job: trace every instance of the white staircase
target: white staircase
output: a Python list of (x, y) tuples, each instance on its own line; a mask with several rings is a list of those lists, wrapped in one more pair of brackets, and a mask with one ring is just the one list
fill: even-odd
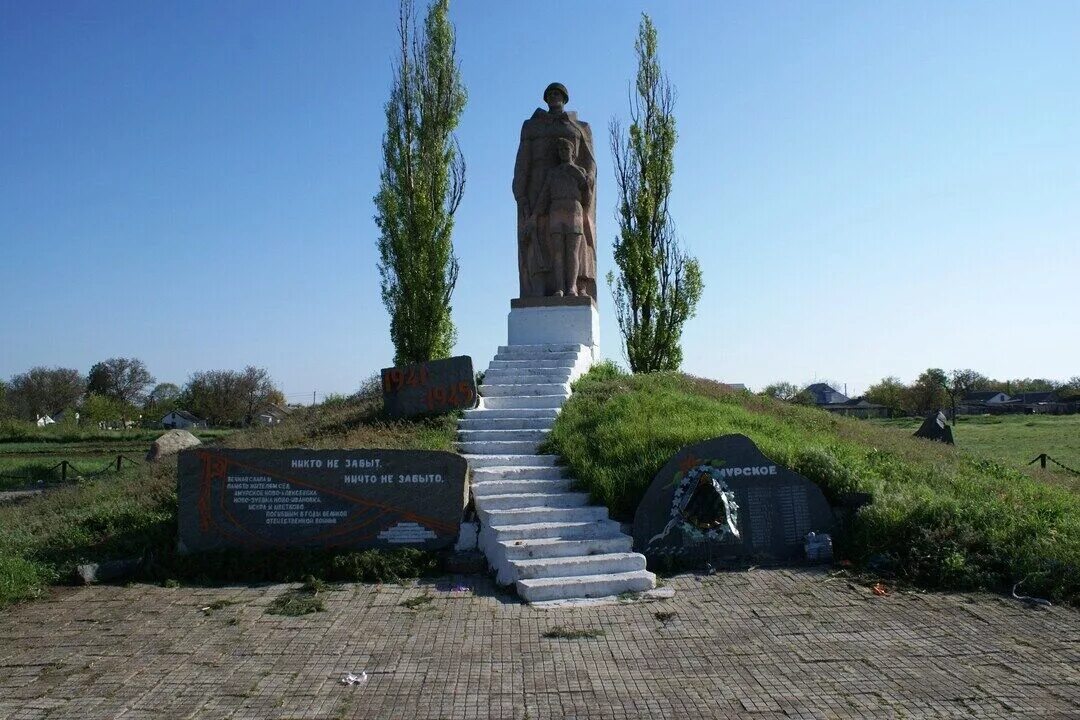
[(645, 556), (631, 552), (632, 541), (608, 515), (605, 507), (588, 505), (588, 495), (570, 490), (572, 483), (553, 455), (536, 454), (570, 392), (570, 382), (585, 372), (591, 363), (591, 350), (582, 344), (504, 345), (486, 370), (480, 408), (466, 411), (459, 425), (459, 447), (472, 468), (472, 494), (481, 526), (479, 544), (502, 584), (515, 584), (518, 594), (528, 602), (614, 596), (625, 592), (646, 591), (655, 587), (655, 576), (645, 569)]

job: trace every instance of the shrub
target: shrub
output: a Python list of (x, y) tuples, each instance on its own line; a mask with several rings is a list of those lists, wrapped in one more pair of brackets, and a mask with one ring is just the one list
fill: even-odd
[(436, 573), (440, 566), (437, 555), (413, 548), (398, 548), (390, 551), (372, 550), (347, 553), (334, 558), (332, 564), (332, 576), (338, 580), (389, 583), (398, 583), (404, 580), (428, 576)]

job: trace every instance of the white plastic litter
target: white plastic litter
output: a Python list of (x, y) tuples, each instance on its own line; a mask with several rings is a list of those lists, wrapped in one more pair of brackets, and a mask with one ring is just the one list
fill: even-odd
[(339, 680), (344, 685), (350, 686), (365, 683), (368, 679), (368, 674), (366, 671), (362, 671), (358, 674), (348, 673)]
[(1051, 607), (1052, 603), (1048, 600), (1041, 598), (1017, 594), (1017, 589), (1026, 578), (1013, 586), (1012, 595), (1015, 599), (1029, 604), (1033, 606), (1037, 605), (1045, 607)]

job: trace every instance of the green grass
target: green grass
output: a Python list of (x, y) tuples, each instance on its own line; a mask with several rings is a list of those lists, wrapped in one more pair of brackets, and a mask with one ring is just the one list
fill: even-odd
[[(41, 596), (49, 585), (67, 581), (76, 563), (135, 557), (148, 559), (144, 579), (160, 581), (213, 582), (289, 581), (311, 574), (332, 579), (393, 581), (428, 574), (438, 569), (438, 557), (412, 549), (401, 549), (390, 553), (262, 552), (233, 551), (183, 556), (176, 555), (176, 492), (175, 461), (142, 466), (131, 472), (115, 473), (57, 487), (39, 496), (0, 506), (0, 606)], [(447, 416), (413, 422), (383, 420), (376, 401), (296, 411), (281, 426), (240, 431), (219, 437), (217, 443), (230, 447), (265, 447), (451, 449), (455, 438), (456, 418)]]
[[(0, 423), (0, 444), (13, 443), (75, 443), (98, 442), (110, 443), (144, 441), (147, 445), (163, 433), (163, 429), (141, 428), (125, 430), (105, 430), (64, 423), (59, 423), (40, 428), (30, 422), (3, 419)], [(196, 429), (191, 432), (204, 441), (228, 435), (237, 431), (231, 429)]]
[[(1080, 472), (1080, 414), (1072, 415), (1004, 415), (960, 416), (954, 432), (954, 439), (958, 447), (997, 460), (1009, 466), (1027, 471), (1034, 476), (1050, 482), (1056, 482), (1080, 492), (1080, 476), (1051, 463), (1042, 472), (1037, 463), (1033, 466), (1029, 464), (1035, 457), (1043, 453)], [(921, 422), (919, 418), (901, 418), (892, 420), (876, 420), (872, 422), (910, 434), (916, 430)]]
[[(115, 455), (94, 455), (66, 453), (58, 456), (8, 456), (0, 453), (0, 490), (16, 489), (39, 483), (55, 484), (61, 482), (64, 477), (62, 470), (59, 466), (60, 460), (68, 460), (67, 481), (72, 482), (82, 478), (108, 475), (114, 477), (138, 473), (137, 466), (126, 461), (122, 461), (120, 473), (115, 470)], [(141, 463), (140, 457), (135, 460)]]
[[(64, 478), (59, 463), (66, 459), (70, 464), (67, 477), (70, 482), (81, 475), (85, 477), (100, 474), (116, 476), (115, 463), (117, 455), (123, 455), (137, 462), (141, 462), (152, 441), (165, 431), (141, 429), (117, 431), (80, 429), (72, 426), (61, 425), (38, 428), (31, 423), (4, 421), (0, 423), (0, 491), (20, 488), (30, 484), (59, 482)], [(230, 430), (200, 430), (196, 433), (206, 442), (221, 438), (236, 431)], [(133, 464), (124, 461), (121, 474), (135, 473)]]
[(335, 577), (355, 581), (385, 583), (400, 583), (408, 580), (435, 574), (439, 568), (438, 558), (434, 554), (413, 548), (402, 547), (387, 551), (375, 550), (347, 553), (335, 557), (332, 562), (331, 574)]
[(411, 610), (416, 610), (421, 609), (428, 605), (434, 601), (434, 597), (427, 593), (402, 601), (399, 605)]
[(1023, 579), (1026, 593), (1080, 605), (1080, 495), (975, 453), (910, 437), (908, 433), (727, 389), (716, 383), (672, 373), (628, 377), (602, 365), (576, 383), (574, 394), (560, 413), (544, 451), (562, 454), (574, 475), (597, 502), (607, 505), (615, 518), (629, 521), (654, 474), (684, 445), (719, 435), (738, 432), (749, 436), (767, 456), (817, 482), (834, 502), (849, 492), (870, 492), (874, 502), (858, 511), (835, 538), (838, 555), (860, 565), (887, 562), (902, 580), (936, 588), (1004, 590)]
[(287, 591), (273, 600), (267, 608), (266, 613), (273, 615), (291, 616), (296, 617), (325, 611), (325, 603), (319, 592), (305, 587)]
[(587, 639), (593, 639), (604, 636), (606, 634), (604, 630), (600, 628), (587, 628), (579, 629), (562, 626), (555, 626), (542, 633), (542, 637), (548, 639), (566, 639), (570, 640)]

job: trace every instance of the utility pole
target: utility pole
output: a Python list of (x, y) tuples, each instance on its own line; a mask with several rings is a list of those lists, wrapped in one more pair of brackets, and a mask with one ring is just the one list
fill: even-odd
[(316, 403), (316, 391), (313, 391), (312, 405), (313, 407)]

